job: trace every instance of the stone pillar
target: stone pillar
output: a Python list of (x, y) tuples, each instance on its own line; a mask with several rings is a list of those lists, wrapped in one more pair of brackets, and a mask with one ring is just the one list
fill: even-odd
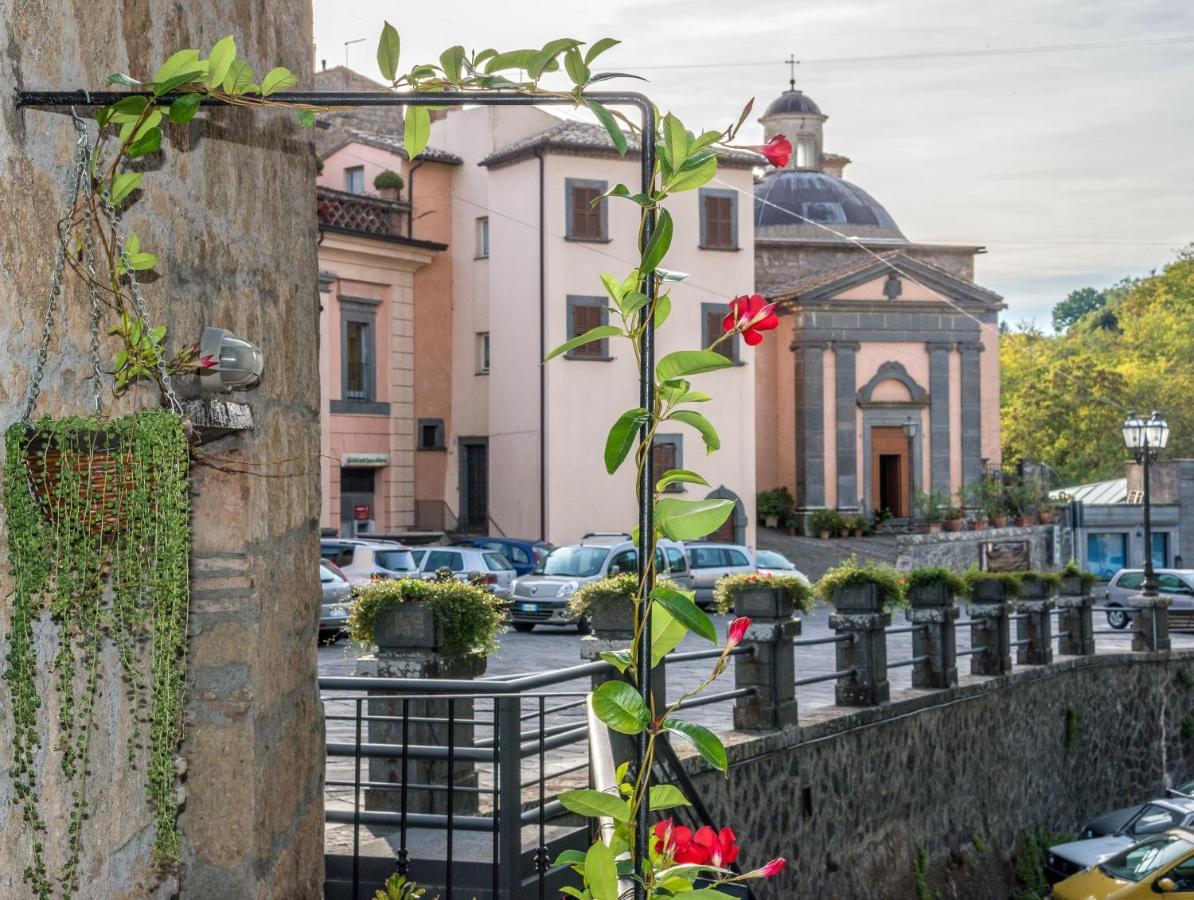
[(971, 674), (988, 676), (1008, 674), (1012, 668), (1010, 649), (1009, 606), (1004, 585), (996, 581), (981, 581), (976, 584), (968, 609), (971, 620), (971, 642), (974, 652), (971, 656)]
[[(485, 661), (449, 664), (437, 653), (433, 615), (429, 604), (421, 602), (395, 603), (377, 616), (374, 637), (378, 654), (357, 661), (357, 676), (404, 678), (472, 678), (484, 673)], [(364, 706), (369, 716), (386, 717), (389, 721), (368, 721), (364, 730), (367, 742), (402, 747), (404, 706), (408, 721), (407, 746), (448, 748), (450, 727), (455, 748), (472, 748), (474, 740), (474, 700), (470, 697), (423, 699), (395, 699), (392, 691), (369, 691), (371, 698)], [(446, 814), (448, 807), (449, 762), (409, 757), (406, 764), (407, 784), (440, 786), (446, 790), (409, 789), (407, 795), (406, 812)], [(475, 813), (478, 808), (478, 795), (469, 789), (479, 785), (473, 762), (456, 760), (451, 768), (453, 787), (467, 789), (453, 793), (453, 810), (457, 813)], [(370, 757), (367, 767), (369, 781), (397, 785), (403, 784), (403, 767), (401, 757)], [(365, 809), (400, 812), (402, 795), (398, 789), (365, 788)], [(409, 721), (415, 719), (444, 719), (455, 718), (454, 728), (448, 721)]]
[(846, 706), (873, 706), (890, 700), (890, 686), (887, 675), (886, 629), (890, 624), (890, 615), (883, 610), (881, 597), (877, 585), (866, 584), (838, 589), (833, 594), (834, 613), (829, 617), (829, 625), (840, 635), (849, 635), (853, 640), (836, 645), (837, 670), (855, 669), (854, 674), (836, 682), (835, 692), (836, 704)]
[(1172, 648), (1169, 633), (1169, 608), (1172, 598), (1165, 596), (1146, 598), (1142, 594), (1127, 599), (1128, 606), (1134, 610), (1132, 651), (1167, 651)]
[(835, 409), (837, 508), (859, 508), (861, 495), (858, 480), (857, 445), (856, 441), (858, 408), (857, 399), (856, 354), (860, 347), (859, 342), (835, 341), (833, 347), (835, 358)]
[(794, 341), (792, 347), (795, 357), (795, 431), (797, 444), (795, 505), (799, 510), (825, 506), (824, 426), (825, 420), (823, 381), (823, 358), (827, 343), (813, 341)]
[(976, 342), (963, 342), (958, 345), (961, 359), (960, 370), (962, 481), (964, 486), (978, 483), (985, 475), (982, 459), (982, 406), (980, 354), (983, 350), (983, 344)]
[(1059, 634), (1058, 653), (1062, 655), (1089, 655), (1095, 652), (1092, 609), (1094, 600), (1090, 592), (1090, 585), (1083, 578), (1076, 576), (1063, 577), (1060, 596), (1055, 601), (1056, 605), (1061, 611), (1058, 618), (1058, 630)]
[(950, 426), (950, 353), (954, 347), (953, 343), (929, 342), (925, 345), (929, 355), (929, 430), (930, 480), (931, 489), (952, 495), (951, 473)]
[(913, 633), (913, 657), (928, 656), (927, 660), (914, 665), (912, 672), (912, 687), (942, 689), (958, 686), (958, 677), (956, 655), (956, 623), (959, 613), (952, 594), (943, 583), (912, 588), (909, 595), (909, 607), (904, 615), (912, 625), (925, 625), (925, 630)]
[(1021, 596), (1014, 606), (1018, 614), (1028, 617), (1017, 620), (1017, 641), (1028, 641), (1028, 644), (1017, 644), (1016, 663), (1023, 665), (1044, 665), (1053, 662), (1051, 610), (1053, 603), (1046, 584), (1037, 578), (1024, 579)]
[(795, 674), (793, 638), (801, 633), (801, 624), (787, 593), (776, 588), (758, 587), (738, 591), (735, 597), (735, 615), (750, 617), (751, 623), (744, 638), (744, 642), (753, 643), (753, 655), (734, 657), (735, 688), (754, 688), (755, 694), (737, 698), (733, 714), (734, 728), (741, 731), (768, 731), (796, 725), (798, 721), (795, 688)]

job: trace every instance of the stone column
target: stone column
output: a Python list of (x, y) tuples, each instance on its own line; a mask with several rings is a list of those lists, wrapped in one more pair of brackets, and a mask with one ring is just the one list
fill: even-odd
[(1049, 595), (1048, 585), (1036, 578), (1029, 577), (1024, 580), (1021, 595), (1015, 605), (1017, 613), (1028, 617), (1017, 620), (1017, 641), (1028, 641), (1028, 644), (1017, 644), (1017, 663), (1023, 665), (1044, 665), (1053, 662), (1051, 611), (1054, 605)]
[(961, 358), (960, 366), (962, 482), (965, 486), (977, 483), (985, 476), (982, 459), (982, 403), (980, 354), (983, 350), (982, 344), (977, 342), (965, 342), (958, 345)]
[(958, 686), (958, 677), (956, 655), (956, 621), (960, 615), (952, 594), (943, 583), (911, 589), (909, 597), (910, 605), (905, 614), (911, 625), (925, 625), (925, 630), (913, 633), (913, 657), (928, 656), (927, 660), (914, 665), (912, 673), (912, 687), (942, 689)]
[(1061, 610), (1058, 620), (1058, 630), (1059, 634), (1058, 653), (1062, 655), (1089, 655), (1095, 652), (1092, 609), (1094, 602), (1090, 592), (1090, 585), (1083, 578), (1076, 576), (1063, 577), (1060, 596), (1056, 600), (1056, 606)]
[(931, 483), (932, 490), (941, 491), (948, 495), (952, 494), (950, 434), (950, 354), (954, 345), (950, 343), (929, 342), (925, 345), (929, 355), (929, 443)]
[(823, 357), (827, 344), (823, 342), (797, 340), (791, 345), (795, 356), (795, 431), (797, 443), (796, 466), (796, 491), (795, 502), (798, 510), (825, 506), (824, 426), (825, 420), (823, 381)]
[(849, 635), (853, 640), (835, 645), (838, 671), (854, 668), (855, 674), (837, 681), (835, 689), (836, 704), (846, 706), (873, 706), (890, 700), (890, 686), (887, 675), (886, 629), (890, 624), (890, 615), (883, 610), (881, 597), (877, 585), (865, 584), (836, 590), (833, 595), (833, 602), (836, 612), (829, 617), (829, 625), (840, 635)]
[[(374, 636), (378, 654), (357, 661), (356, 675), (401, 678), (475, 678), (484, 672), (485, 660), (449, 664), (437, 653), (433, 615), (429, 604), (420, 602), (395, 603), (377, 616)], [(365, 705), (369, 717), (386, 717), (387, 721), (368, 721), (364, 730), (369, 743), (392, 745), (396, 750), (402, 747), (404, 706), (408, 721), (407, 746), (448, 748), (450, 730), (455, 748), (472, 748), (474, 741), (474, 700), (470, 697), (423, 699), (395, 699), (393, 691), (369, 691), (371, 698)], [(447, 813), (449, 770), (454, 789), (452, 806), (455, 813), (472, 813), (478, 810), (478, 795), (470, 790), (479, 784), (473, 762), (456, 760), (450, 770), (447, 761), (409, 757), (406, 764), (407, 784), (440, 786), (446, 790), (408, 789), (406, 812)], [(403, 783), (402, 759), (397, 757), (369, 757), (367, 768), (369, 781), (399, 786)], [(401, 793), (398, 789), (366, 788), (365, 808), (370, 810), (401, 811)], [(446, 721), (409, 721), (441, 718)], [(455, 718), (455, 726), (445, 720)]]
[(834, 341), (833, 346), (835, 357), (835, 393), (837, 504), (839, 508), (858, 508), (861, 503), (858, 479), (857, 446), (857, 403), (856, 354), (860, 347), (859, 342), (843, 341)]
[(735, 688), (754, 688), (755, 694), (738, 698), (733, 713), (734, 729), (742, 731), (768, 731), (796, 725), (798, 721), (796, 695), (793, 638), (801, 633), (801, 623), (787, 593), (776, 588), (758, 587), (738, 591), (735, 597), (735, 615), (750, 617), (751, 623), (743, 640), (754, 645), (753, 655), (734, 657)]
[(980, 581), (975, 587), (968, 610), (971, 620), (971, 642), (974, 652), (971, 656), (971, 674), (988, 676), (1008, 674), (1012, 668), (1010, 652), (1009, 606), (1004, 585), (995, 581)]
[(1169, 608), (1172, 598), (1165, 596), (1146, 598), (1142, 594), (1127, 599), (1128, 606), (1134, 610), (1132, 646), (1133, 651), (1167, 651), (1172, 648), (1169, 633)]

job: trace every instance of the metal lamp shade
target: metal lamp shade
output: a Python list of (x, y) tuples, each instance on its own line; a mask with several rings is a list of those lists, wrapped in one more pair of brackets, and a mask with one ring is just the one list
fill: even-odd
[(1122, 425), (1122, 431), (1125, 445), (1129, 450), (1134, 451), (1141, 449), (1144, 445), (1145, 429), (1145, 424), (1134, 411), (1129, 411), (1128, 417)]
[(1145, 432), (1149, 448), (1162, 449), (1166, 446), (1169, 434), (1169, 425), (1159, 412), (1155, 411), (1145, 425)]
[(225, 329), (213, 327), (205, 327), (200, 342), (200, 358), (209, 357), (217, 362), (212, 368), (202, 370), (204, 386), (213, 391), (229, 392), (235, 388), (244, 389), (252, 386), (260, 379), (264, 366), (262, 353), (256, 345)]

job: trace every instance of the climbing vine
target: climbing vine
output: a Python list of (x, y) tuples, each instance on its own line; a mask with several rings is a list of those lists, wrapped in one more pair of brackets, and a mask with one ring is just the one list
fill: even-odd
[[(150, 410), (110, 421), (78, 417), (15, 424), (5, 434), (4, 494), (11, 572), (15, 584), (5, 679), (12, 697), (13, 784), (32, 843), (32, 859), (24, 875), (38, 897), (75, 893), (79, 887), (79, 862), (88, 805), (91, 743), (100, 712), (96, 706), (103, 650), (114, 645), (131, 717), (126, 749), (129, 766), (146, 770), (147, 798), (155, 826), (153, 856), (158, 865), (177, 858), (179, 850), (175, 780), (185, 674), (189, 536), (188, 447), (181, 420), (168, 410)], [(40, 788), (45, 776), (38, 770), (43, 730), (51, 735), (46, 748), (69, 785), (70, 803), (64, 827), (49, 821), (40, 808)], [(46, 612), (59, 633), (50, 659), (39, 658), (34, 627)], [(46, 837), (65, 833), (64, 862), (54, 875), (47, 866)], [(53, 699), (39, 695), (39, 672), (49, 672)]]

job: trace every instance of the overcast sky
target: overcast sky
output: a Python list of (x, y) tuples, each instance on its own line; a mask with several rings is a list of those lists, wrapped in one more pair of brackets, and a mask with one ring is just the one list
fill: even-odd
[[(532, 47), (561, 36), (590, 41), (609, 35), (624, 42), (604, 57), (607, 69), (641, 72), (652, 80), (646, 89), (662, 108), (673, 110), (692, 126), (724, 126), (753, 95), (759, 110), (787, 86), (789, 52), (801, 59), (796, 82), (827, 113), (826, 149), (853, 159), (845, 175), (879, 200), (913, 241), (979, 243), (989, 250), (978, 262), (977, 281), (1006, 296), (1009, 319), (1048, 322), (1050, 306), (1075, 287), (1105, 285), (1158, 268), (1194, 238), (1194, 3), (1189, 0), (1007, 0), (845, 0), (815, 4), (758, 0), (742, 4), (720, 0), (607, 0), (603, 3), (524, 0), (400, 3), (365, 0), (314, 0), (316, 58), (343, 65), (348, 40), (367, 38), (347, 48), (349, 64), (376, 78), (375, 47), (383, 19), (390, 18), (402, 37), (402, 67), (436, 60), (440, 51), (456, 42), (473, 49)], [(1077, 44), (1116, 44), (1110, 47), (980, 55), (966, 51), (1071, 46)], [(753, 121), (743, 141), (758, 139), (762, 129)]]

